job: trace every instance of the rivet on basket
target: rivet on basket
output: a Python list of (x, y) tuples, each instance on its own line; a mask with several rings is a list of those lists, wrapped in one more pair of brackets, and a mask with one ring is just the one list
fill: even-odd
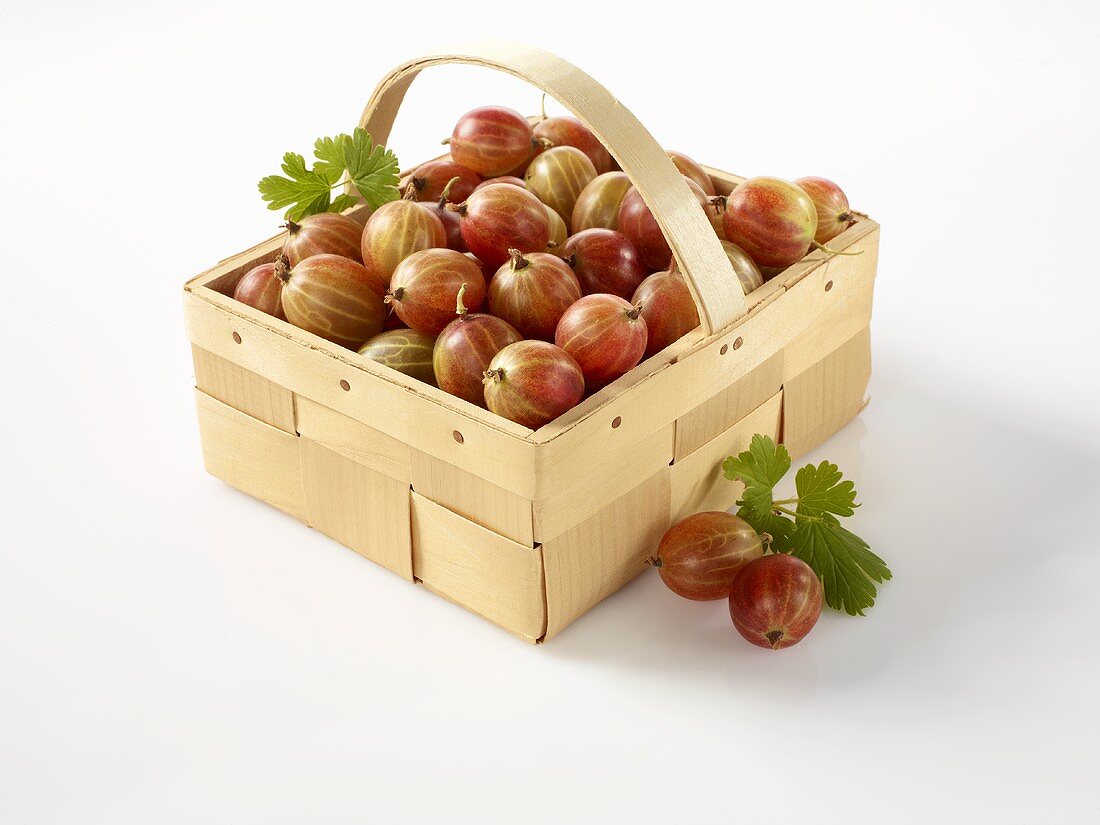
[(824, 288), (826, 292), (830, 291), (833, 286), (833, 282), (834, 281), (830, 280), (825, 284)]
[(728, 351), (729, 347), (728, 344), (723, 344), (721, 348), (720, 349), (720, 355), (725, 355)]
[(452, 434), (455, 441), (460, 444), (464, 444), (464, 437), (460, 431), (454, 430)]
[(617, 416), (611, 421), (611, 426), (613, 429), (617, 428), (621, 425), (622, 421), (621, 416)]
[(740, 348), (743, 344), (743, 338), (738, 336), (733, 343), (733, 349), (736, 350)]
[(232, 334), (232, 337), (235, 343), (239, 344), (242, 342), (242, 338), (238, 332), (234, 331)]
[(340, 382), (340, 387), (345, 391), (350, 391), (351, 387), (348, 381), (342, 379)]

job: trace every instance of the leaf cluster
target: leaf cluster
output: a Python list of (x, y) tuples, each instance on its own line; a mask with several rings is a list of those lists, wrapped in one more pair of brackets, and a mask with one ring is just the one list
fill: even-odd
[(757, 532), (770, 534), (772, 551), (793, 554), (807, 563), (822, 580), (826, 604), (851, 615), (864, 615), (865, 610), (873, 605), (877, 592), (875, 585), (891, 578), (891, 573), (884, 561), (871, 550), (867, 542), (842, 526), (840, 519), (852, 516), (857, 506), (854, 482), (844, 479), (836, 464), (825, 461), (801, 468), (795, 475), (796, 498), (776, 501), (773, 490), (791, 468), (791, 458), (786, 448), (769, 437), (757, 434), (753, 437), (747, 450), (724, 461), (722, 467), (727, 479), (742, 481), (746, 486), (738, 505), (738, 515), (750, 523)]
[(399, 162), (393, 152), (381, 145), (375, 145), (370, 134), (361, 128), (356, 128), (351, 135), (343, 134), (318, 139), (314, 146), (314, 162), (312, 168), (307, 167), (306, 160), (301, 154), (290, 152), (284, 154), (282, 166), (283, 175), (269, 175), (259, 181), (259, 191), (271, 210), (286, 209), (285, 218), (296, 222), (309, 215), (325, 212), (341, 212), (357, 203), (359, 199), (353, 195), (343, 194), (333, 197), (332, 190), (346, 177), (372, 209), (398, 198)]

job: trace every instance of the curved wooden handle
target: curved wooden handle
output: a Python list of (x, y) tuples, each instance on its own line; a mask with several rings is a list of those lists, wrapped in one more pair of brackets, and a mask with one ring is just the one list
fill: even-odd
[(701, 325), (706, 336), (723, 329), (746, 313), (745, 301), (739, 282), (707, 217), (681, 175), (660, 146), (640, 122), (594, 79), (568, 62), (551, 53), (532, 46), (504, 43), (486, 43), (460, 47), (448, 53), (420, 57), (395, 68), (377, 85), (359, 122), (379, 144), (387, 141), (398, 110), (411, 83), (423, 68), (444, 64), (468, 64), (494, 68), (529, 82), (565, 106), (600, 139), (633, 183), (655, 217), (690, 288), (699, 311)]

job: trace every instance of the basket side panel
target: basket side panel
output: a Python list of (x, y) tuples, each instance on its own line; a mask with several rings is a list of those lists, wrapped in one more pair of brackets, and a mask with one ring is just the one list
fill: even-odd
[(418, 450), (411, 450), (412, 487), (417, 493), (478, 524), (528, 547), (534, 547), (532, 504), (530, 499), (520, 496), (450, 463)]
[(307, 438), (301, 437), (301, 464), (308, 520), (310, 525), (374, 562), (412, 582), (412, 563), (409, 488), (407, 483), (394, 479)]
[(627, 584), (644, 569), (644, 559), (651, 553), (670, 524), (670, 468), (666, 466), (661, 471), (602, 509), (588, 519), (542, 545), (545, 573), (547, 620), (545, 639), (551, 638), (602, 600)]
[(616, 443), (617, 428), (608, 427), (606, 452), (591, 456), (586, 472), (574, 478), (568, 488), (552, 496), (534, 502), (535, 537), (538, 542), (544, 543), (594, 516), (637, 486), (637, 479), (646, 479), (667, 470), (673, 459), (675, 422), (636, 443)]
[(779, 438), (783, 394), (781, 390), (735, 424), (684, 458), (678, 459), (671, 469), (672, 522), (697, 512), (713, 510), (726, 510), (735, 504), (743, 489), (743, 484), (726, 479), (720, 466), (727, 456), (734, 455), (746, 449), (754, 433)]
[(238, 489), (270, 504), (304, 522), (307, 518), (298, 438), (235, 409), (196, 389), (196, 399), (204, 462), (209, 473)]
[(804, 455), (852, 420), (862, 410), (871, 370), (870, 329), (866, 327), (848, 341), (811, 367), (785, 383), (783, 412), (782, 439), (794, 459)]
[(412, 534), (414, 575), (429, 589), (457, 603), (529, 641), (537, 641), (544, 634), (546, 615), (543, 582), (542, 556), (537, 549), (518, 544), (454, 513), (417, 493), (412, 491)]
[(410, 447), (401, 441), (303, 396), (296, 396), (298, 430), (301, 435), (369, 469), (401, 482), (407, 487), (410, 479)]
[(238, 410), (290, 434), (296, 434), (294, 397), (291, 391), (274, 383), (247, 369), (196, 346), (192, 346), (196, 385), (204, 393)]
[(679, 418), (676, 423), (676, 460), (680, 461), (727, 432), (753, 411), (777, 394), (782, 386), (784, 357), (780, 350), (768, 358), (761, 364), (720, 392)]

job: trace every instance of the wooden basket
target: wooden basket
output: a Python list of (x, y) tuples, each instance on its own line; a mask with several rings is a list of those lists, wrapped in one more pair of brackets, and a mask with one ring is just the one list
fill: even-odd
[[(493, 45), (413, 60), (390, 72), (375, 91), (360, 121), (379, 143), (387, 141), (397, 109), (414, 77), (428, 65), (460, 63), (492, 67), (529, 81), (568, 108), (598, 136), (639, 190), (661, 226), (699, 307), (700, 327), (550, 424), (534, 432), (228, 298), (242, 274), (278, 254), (284, 236), (273, 237), (187, 282), (184, 297), (188, 337), (193, 345), (198, 413), (205, 466), (212, 475), (277, 507), (410, 581), (417, 582), (531, 642), (546, 641), (637, 575), (670, 523), (697, 510), (729, 508), (742, 489), (721, 477), (720, 460), (743, 449), (754, 432), (780, 438), (796, 458), (820, 443), (860, 412), (870, 372), (870, 321), (879, 232), (876, 222), (863, 217), (829, 245), (857, 256), (813, 252), (745, 298), (713, 231), (679, 173), (649, 133), (598, 82), (558, 57), (530, 47)], [(719, 193), (727, 193), (742, 179), (708, 168)]]

